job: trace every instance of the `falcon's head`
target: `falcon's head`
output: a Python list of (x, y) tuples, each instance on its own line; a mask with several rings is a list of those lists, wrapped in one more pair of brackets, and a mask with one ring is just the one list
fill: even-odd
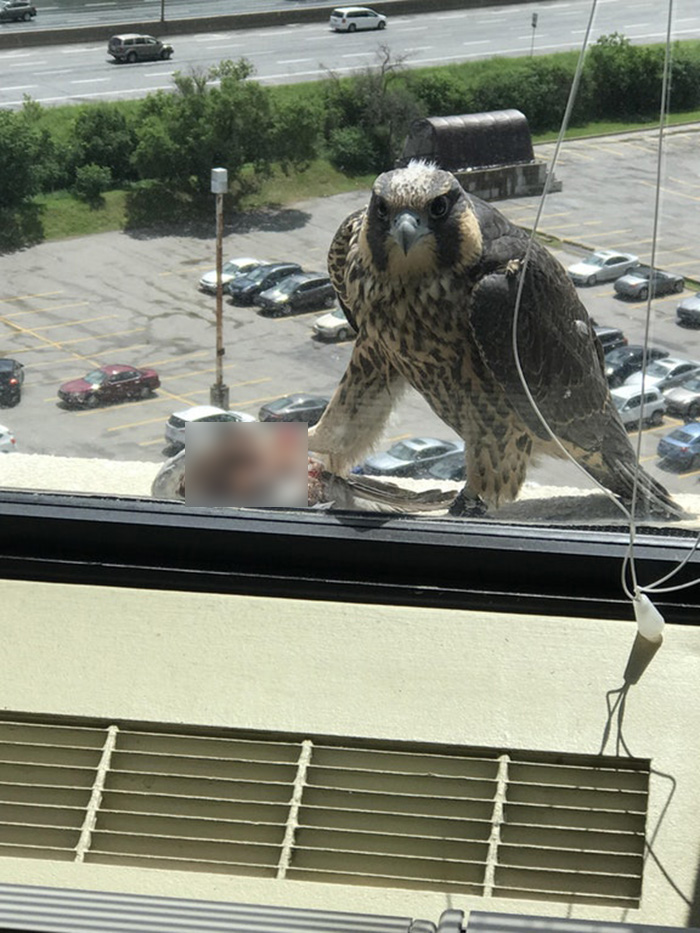
[(365, 246), (370, 252), (373, 264), (377, 269), (405, 279), (428, 274), (438, 274), (446, 268), (467, 268), (480, 257), (482, 250), (481, 231), (466, 193), (453, 175), (425, 162), (413, 161), (405, 168), (393, 170), (378, 177), (373, 187), (364, 227)]

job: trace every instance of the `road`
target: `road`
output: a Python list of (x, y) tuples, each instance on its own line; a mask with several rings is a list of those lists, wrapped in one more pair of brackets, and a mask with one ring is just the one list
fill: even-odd
[[(528, 55), (532, 41), (531, 14), (538, 10), (539, 18), (534, 45), (535, 54), (575, 49), (582, 40), (589, 8), (588, 0), (568, 0), (546, 4), (528, 4), (392, 18), (385, 33), (334, 34), (323, 24), (309, 24), (232, 32), (197, 34), (171, 38), (176, 54), (171, 62), (138, 63), (133, 65), (117, 65), (107, 59), (106, 44), (46, 46), (0, 52), (0, 107), (20, 107), (25, 94), (47, 105), (96, 100), (143, 97), (151, 91), (170, 88), (174, 70), (205, 69), (225, 58), (248, 57), (257, 68), (257, 78), (266, 83), (285, 83), (320, 79), (330, 66), (338, 73), (349, 73), (374, 62), (379, 45), (387, 43), (395, 55), (407, 56), (407, 65), (415, 67), (481, 59), (497, 55)], [(639, 43), (661, 41), (664, 33), (664, 9), (654, 0), (601, 0), (593, 36), (619, 31)], [(700, 36), (700, 6), (696, 0), (676, 0), (674, 39)]]
[[(212, 266), (212, 230), (193, 235), (110, 234), (41, 245), (0, 259), (0, 349), (26, 364), (26, 387), (19, 407), (0, 411), (0, 421), (14, 431), (23, 452), (157, 462), (163, 455), (165, 421), (172, 411), (207, 402), (214, 377), (214, 299), (197, 291), (198, 277)], [(548, 199), (542, 228), (559, 237), (571, 237), (597, 247), (629, 248), (648, 259), (654, 172), (654, 141), (651, 133), (567, 143), (558, 173), (565, 188)], [(225, 306), (225, 378), (231, 389), (231, 406), (255, 414), (263, 402), (298, 390), (329, 396), (350, 359), (351, 343), (321, 345), (310, 338), (315, 313), (274, 320), (259, 317), (254, 309)], [(297, 259), (310, 269), (322, 269), (331, 235), (345, 214), (367, 201), (365, 191), (302, 203), (284, 210), (230, 218), (224, 247), (228, 256), (250, 255), (268, 259)], [(660, 258), (666, 267), (697, 277), (700, 270), (700, 245), (694, 236), (700, 181), (696, 155), (697, 133), (685, 132), (669, 137), (663, 188)], [(157, 368), (163, 385), (153, 399), (83, 411), (66, 411), (56, 404), (58, 384), (109, 361)], [(580, 290), (581, 299), (600, 324), (621, 327), (633, 344), (643, 340), (645, 304), (617, 301), (610, 283)], [(700, 359), (700, 334), (678, 327), (674, 312), (678, 295), (653, 301), (652, 342), (676, 355)], [(450, 432), (412, 391), (398, 406), (381, 444), (416, 434), (450, 437)], [(700, 470), (668, 474), (654, 454), (659, 437), (679, 424), (667, 418), (662, 427), (643, 432), (642, 457), (645, 466), (674, 492), (693, 492)], [(529, 473), (531, 481), (579, 488), (581, 475), (568, 463), (546, 459)], [(518, 199), (496, 205), (519, 224), (530, 225), (535, 214), (535, 199)], [(569, 247), (554, 251), (565, 265), (578, 257)], [(539, 147), (545, 157), (551, 147)]]

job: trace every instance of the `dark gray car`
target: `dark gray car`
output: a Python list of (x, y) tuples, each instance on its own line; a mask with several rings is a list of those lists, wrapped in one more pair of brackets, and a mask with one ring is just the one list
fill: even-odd
[(677, 323), (690, 326), (700, 326), (700, 292), (697, 293), (683, 300), (676, 308)]
[(680, 384), (669, 389), (664, 392), (668, 413), (685, 420), (697, 420), (700, 416), (700, 379), (697, 375), (688, 379)]
[(417, 478), (425, 476), (431, 467), (447, 455), (459, 452), (464, 456), (464, 442), (438, 439), (430, 437), (413, 437), (396, 443), (385, 452), (370, 455), (361, 465), (361, 472), (370, 475), (380, 475), (401, 476)]
[(124, 34), (111, 37), (108, 43), (108, 52), (116, 61), (132, 63), (137, 61), (166, 60), (172, 56), (174, 50), (171, 45), (163, 43), (153, 36), (137, 34)]
[(37, 12), (36, 8), (27, 0), (6, 0), (6, 2), (0, 2), (0, 22), (21, 21), (28, 22), (31, 18), (36, 16)]

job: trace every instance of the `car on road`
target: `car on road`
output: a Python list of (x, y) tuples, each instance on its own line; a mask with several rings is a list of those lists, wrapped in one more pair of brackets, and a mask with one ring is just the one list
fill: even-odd
[(428, 437), (412, 437), (395, 443), (387, 451), (371, 455), (364, 460), (360, 467), (360, 472), (370, 475), (382, 475), (417, 478), (426, 476), (430, 468), (447, 455), (459, 452), (464, 456), (464, 443)]
[(0, 425), (0, 454), (4, 454), (11, 453), (16, 451), (16, 439), (8, 427)]
[(466, 477), (466, 467), (464, 449), (448, 453), (431, 465), (427, 473), (427, 478), (451, 481), (464, 481)]
[(369, 8), (363, 7), (341, 7), (333, 10), (330, 15), (330, 27), (337, 32), (354, 32), (362, 30), (383, 30), (387, 24), (387, 17)]
[(657, 448), (657, 454), (666, 464), (674, 466), (680, 470), (688, 470), (700, 463), (700, 423), (693, 422), (675, 429), (659, 441)]
[(174, 53), (173, 47), (150, 35), (133, 34), (114, 35), (108, 41), (108, 53), (118, 62), (133, 63), (139, 61), (162, 60), (169, 60)]
[(576, 263), (569, 266), (567, 270), (570, 277), (574, 284), (592, 286), (599, 282), (615, 280), (639, 264), (639, 259), (636, 255), (608, 250), (601, 250), (593, 253)]
[(329, 402), (328, 398), (298, 393), (280, 398), (270, 402), (260, 408), (258, 417), (261, 422), (279, 422), (283, 421), (304, 422), (311, 426), (315, 425), (319, 421)]
[(655, 387), (645, 387), (643, 399), (640, 390), (640, 386), (622, 386), (611, 389), (611, 398), (625, 427), (630, 428), (637, 427), (640, 421), (656, 426), (661, 425), (666, 408), (666, 402), (661, 390)]
[(332, 307), (336, 300), (336, 294), (329, 277), (313, 273), (299, 273), (285, 278), (272, 288), (260, 293), (257, 302), (262, 314), (270, 316), (281, 316), (303, 311), (316, 310), (322, 307)]
[(342, 308), (336, 308), (336, 309), (317, 318), (313, 326), (313, 335), (320, 339), (330, 341), (334, 340), (341, 341), (347, 340), (355, 337), (356, 333), (355, 328), (348, 320)]
[(700, 374), (697, 374), (664, 392), (668, 414), (688, 421), (700, 419)]
[(685, 284), (683, 276), (658, 270), (652, 270), (647, 266), (639, 266), (629, 273), (616, 280), (613, 287), (616, 293), (621, 297), (636, 300), (646, 300), (650, 294), (655, 298), (666, 294), (679, 293), (684, 290)]
[[(644, 354), (644, 346), (636, 345), (618, 347), (605, 354), (605, 374), (610, 388), (621, 386), (629, 376), (642, 370)], [(647, 365), (652, 362), (669, 356), (668, 351), (657, 348), (649, 347), (646, 355)]]
[[(700, 362), (676, 358), (668, 357), (655, 361), (647, 366), (644, 378), (645, 387), (655, 386), (663, 391), (683, 382), (700, 370)], [(629, 386), (640, 386), (643, 373), (639, 371), (626, 378), (624, 385)]]
[(255, 417), (249, 414), (237, 411), (227, 411), (218, 407), (209, 405), (200, 405), (176, 412), (170, 415), (166, 423), (165, 432), (166, 443), (173, 451), (181, 449), (185, 446), (187, 424), (203, 422), (208, 423), (229, 423), (256, 422)]
[(149, 397), (160, 385), (160, 380), (156, 371), (151, 369), (139, 369), (123, 364), (109, 364), (90, 371), (86, 376), (64, 383), (58, 390), (59, 399), (68, 407), (95, 407), (102, 404), (126, 401)]
[[(229, 260), (222, 265), (222, 273), (221, 280), (224, 287), (236, 278), (251, 272), (255, 269), (265, 264), (261, 261), (250, 257), (237, 257)], [(215, 269), (204, 274), (199, 281), (199, 289), (208, 293), (215, 294), (217, 289), (217, 271)]]
[(604, 354), (606, 354), (619, 347), (627, 346), (628, 341), (623, 332), (618, 328), (597, 325), (593, 325), (593, 329), (596, 336), (602, 345)]
[(27, 22), (37, 15), (37, 10), (35, 6), (26, 0), (7, 0), (4, 2), (0, 3), (0, 22), (23, 21)]
[(677, 323), (690, 326), (700, 326), (700, 291), (682, 301), (677, 305), (676, 313)]
[(21, 396), (22, 387), (24, 380), (24, 368), (22, 363), (10, 358), (0, 358), (0, 405), (7, 406), (13, 406), (19, 403)]
[(268, 263), (253, 270), (249, 273), (236, 278), (226, 286), (226, 291), (230, 295), (232, 303), (238, 305), (254, 305), (261, 293), (272, 288), (285, 278), (301, 272), (301, 266), (296, 263)]

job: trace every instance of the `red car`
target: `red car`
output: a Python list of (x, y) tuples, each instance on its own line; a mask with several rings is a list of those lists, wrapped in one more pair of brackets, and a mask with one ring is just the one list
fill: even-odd
[(101, 367), (90, 372), (84, 377), (70, 381), (62, 385), (58, 391), (58, 396), (65, 405), (72, 407), (94, 407), (100, 404), (124, 401), (148, 397), (160, 384), (159, 375), (152, 369), (140, 370), (130, 366), (119, 364), (112, 364)]

